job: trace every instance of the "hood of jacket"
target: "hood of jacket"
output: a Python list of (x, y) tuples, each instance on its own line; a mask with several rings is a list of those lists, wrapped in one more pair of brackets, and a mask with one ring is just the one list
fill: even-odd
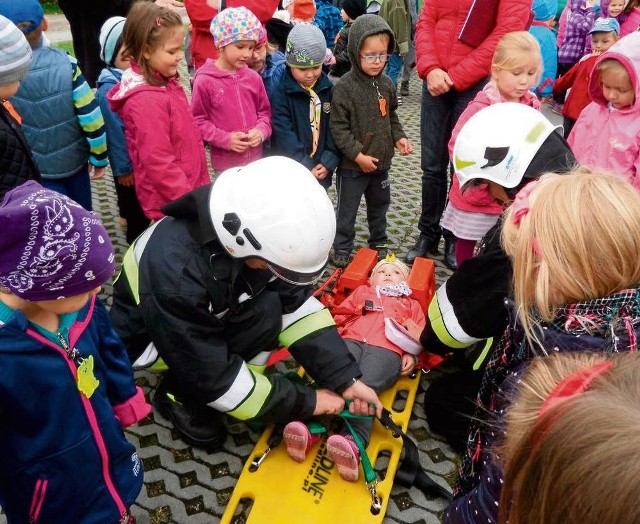
[[(479, 96), (473, 102), (486, 103), (486, 105), (490, 105), (498, 103), (507, 102), (500, 92), (494, 80), (490, 80), (484, 87), (481, 92), (483, 94)], [(519, 103), (524, 104), (539, 110), (539, 104), (536, 103), (538, 99), (531, 91), (527, 91), (522, 97)]]
[(181, 197), (163, 206), (161, 210), (164, 215), (171, 217), (187, 221), (189, 231), (191, 235), (197, 243), (202, 244), (215, 240), (218, 238), (212, 223), (211, 216), (209, 209), (209, 201), (212, 184), (208, 184), (197, 188), (185, 194)]
[[(120, 82), (110, 91), (107, 98), (110, 102), (112, 110), (117, 112), (128, 98), (141, 91), (164, 91), (166, 86), (153, 86), (147, 83), (140, 71), (137, 65), (133, 64), (130, 68), (123, 72)], [(176, 79), (170, 79), (169, 82), (176, 82)]]
[(629, 75), (634, 92), (635, 100), (633, 104), (626, 108), (620, 109), (621, 112), (633, 112), (637, 111), (640, 104), (640, 85), (638, 77), (638, 71), (640, 71), (640, 32), (634, 32), (622, 38), (617, 42), (606, 52), (601, 55), (596, 62), (594, 68), (594, 74), (591, 75), (589, 82), (589, 93), (593, 101), (605, 107), (609, 104), (604, 95), (598, 74), (595, 74), (599, 63), (607, 59), (615, 59), (623, 65)]
[(96, 83), (97, 87), (107, 84), (114, 85), (120, 82), (123, 74), (123, 70), (113, 67), (106, 67), (101, 71)]
[(370, 14), (359, 16), (353, 23), (350, 28), (348, 44), (348, 52), (352, 65), (352, 70), (360, 76), (370, 77), (363, 72), (360, 65), (360, 50), (366, 38), (372, 35), (383, 33), (389, 34), (389, 45), (388, 43), (387, 53), (391, 54), (395, 46), (395, 37), (390, 27), (384, 19), (378, 15)]
[(246, 64), (237, 70), (235, 71), (229, 71), (220, 69), (216, 64), (215, 59), (208, 58), (204, 65), (198, 68), (196, 75), (199, 76), (207, 76), (218, 79), (236, 76), (239, 79), (249, 76), (253, 73), (258, 74), (249, 68)]

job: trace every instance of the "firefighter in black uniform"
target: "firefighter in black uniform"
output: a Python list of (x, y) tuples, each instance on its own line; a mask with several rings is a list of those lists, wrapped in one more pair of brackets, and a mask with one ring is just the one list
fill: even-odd
[[(348, 409), (357, 414), (380, 414), (381, 404), (375, 392), (358, 379), (362, 375), (337, 331), (330, 313), (312, 294), (315, 283), (322, 274), (335, 233), (335, 213), (326, 192), (304, 166), (284, 157), (270, 157), (222, 173), (212, 185), (200, 187), (164, 207), (166, 216), (143, 233), (128, 250), (124, 258), (123, 271), (116, 284), (111, 315), (116, 330), (126, 343), (132, 363), (139, 368), (161, 356), (169, 370), (155, 393), (154, 404), (159, 413), (171, 420), (185, 442), (213, 451), (225, 440), (224, 413), (239, 419), (281, 423), (342, 411), (345, 399), (354, 399)], [(270, 352), (283, 344), (314, 379), (318, 390), (279, 375), (265, 376), (263, 372)]]
[[(437, 291), (428, 308), (428, 321), (420, 337), (421, 344), (430, 352), (450, 356), (463, 368), (457, 373), (449, 373), (432, 381), (424, 403), (430, 429), (445, 436), (454, 448), (461, 450), (466, 448), (467, 427), (475, 409), (474, 401), (479, 388), (485, 363), (494, 343), (498, 341), (507, 326), (508, 313), (505, 302), (510, 296), (513, 265), (500, 244), (502, 219), (480, 241), (478, 254), (464, 262)], [(461, 130), (455, 143), (453, 163), (463, 191), (465, 185), (481, 182), (488, 183), (493, 196), (507, 206), (522, 187), (548, 172), (566, 172), (578, 165), (567, 143), (542, 113), (522, 104), (504, 103), (489, 106), (472, 117)]]

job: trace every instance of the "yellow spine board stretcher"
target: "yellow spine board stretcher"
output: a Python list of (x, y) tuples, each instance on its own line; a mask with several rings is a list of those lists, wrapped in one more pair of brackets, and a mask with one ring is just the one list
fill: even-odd
[[(360, 481), (348, 482), (341, 478), (335, 465), (326, 455), (326, 434), (310, 451), (303, 463), (294, 462), (288, 455), (283, 441), (267, 454), (257, 469), (252, 472), (251, 463), (261, 458), (268, 446), (274, 427), (270, 426), (264, 431), (244, 467), (222, 518), (221, 523), (231, 523), (237, 509), (243, 507), (242, 499), (252, 499), (253, 505), (247, 519), (247, 524), (282, 524), (298, 522), (323, 524), (345, 522), (352, 524), (382, 522), (384, 517), (403, 446), (402, 438), (394, 438), (391, 432), (375, 421), (367, 453), (374, 467), (379, 453), (389, 454), (385, 478), (378, 481), (377, 492), (382, 504), (380, 514), (374, 515), (371, 511), (371, 495), (365, 484), (363, 471), (360, 466)], [(394, 421), (406, 432), (416, 395), (421, 374), (417, 373), (414, 378), (402, 377), (394, 386), (381, 394), (380, 398), (386, 408), (392, 412)], [(390, 409), (398, 393), (406, 392), (406, 400), (400, 411)]]
[[(296, 462), (289, 458), (283, 440), (265, 455), (275, 426), (266, 427), (243, 469), (221, 520), (223, 524), (233, 522), (233, 518), (248, 504), (252, 504), (246, 524), (283, 524), (302, 521), (306, 524), (347, 522), (351, 524), (382, 522), (385, 514), (403, 446), (402, 439), (394, 437), (391, 431), (375, 420), (367, 454), (375, 469), (380, 470), (376, 463), (380, 453), (388, 460), (384, 479), (379, 478), (376, 490), (381, 503), (381, 510), (376, 513), (371, 511), (372, 496), (364, 481), (364, 474), (360, 465), (360, 481), (350, 482), (341, 479), (336, 465), (326, 455), (326, 435), (311, 449), (303, 463)], [(408, 426), (421, 375), (418, 371), (413, 378), (401, 377), (394, 386), (383, 392), (380, 397), (383, 404), (392, 414), (394, 422), (406, 433)], [(419, 264), (415, 264), (408, 282), (425, 308), (435, 289), (433, 261), (425, 259), (418, 259)], [(375, 261), (375, 250), (362, 249), (342, 276), (340, 285), (344, 285), (357, 271), (356, 280), (366, 279)], [(358, 282), (353, 282), (352, 291)], [(251, 465), (259, 462), (258, 468)]]

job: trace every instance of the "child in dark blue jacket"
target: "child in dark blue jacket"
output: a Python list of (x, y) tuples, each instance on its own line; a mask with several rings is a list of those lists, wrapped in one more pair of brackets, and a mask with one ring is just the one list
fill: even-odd
[(323, 187), (327, 189), (331, 186), (333, 174), (339, 163), (340, 157), (329, 128), (329, 118), (333, 88), (333, 84), (322, 70), (326, 49), (325, 38), (319, 28), (310, 24), (300, 23), (292, 29), (287, 40), (286, 50), (287, 70), (279, 87), (273, 94), (271, 99), (272, 115), (272, 125), (271, 150), (272, 154), (290, 157), (306, 166)]
[(7, 193), (0, 207), (0, 220), (3, 230), (0, 241), (0, 450), (0, 504), (9, 522), (132, 523), (129, 511), (140, 491), (143, 481), (143, 468), (134, 446), (126, 440), (122, 427), (136, 423), (151, 412), (142, 390), (136, 387), (125, 347), (113, 329), (107, 311), (96, 295), (115, 270), (113, 246), (98, 217), (70, 199), (33, 181), (29, 181)]
[(148, 226), (150, 221), (144, 214), (135, 192), (133, 168), (129, 157), (123, 123), (119, 116), (111, 110), (107, 98), (107, 93), (120, 81), (123, 71), (130, 67), (130, 59), (126, 56), (122, 35), (124, 24), (126, 20), (124, 17), (111, 17), (102, 26), (99, 37), (100, 49), (100, 57), (108, 65), (101, 72), (97, 81), (96, 98), (100, 105), (106, 128), (109, 160), (115, 180), (115, 187), (120, 215), (127, 223), (126, 237), (128, 242), (132, 243)]

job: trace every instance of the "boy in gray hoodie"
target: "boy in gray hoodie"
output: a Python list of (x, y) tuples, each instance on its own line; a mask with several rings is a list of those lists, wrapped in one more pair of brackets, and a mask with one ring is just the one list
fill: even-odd
[(335, 84), (331, 107), (330, 128), (335, 141), (343, 156), (337, 171), (337, 226), (332, 255), (332, 263), (340, 268), (346, 266), (354, 246), (356, 214), (363, 194), (367, 207), (367, 215), (369, 230), (368, 246), (377, 249), (383, 258), (386, 254), (386, 215), (390, 202), (390, 186), (388, 173), (394, 153), (394, 145), (403, 156), (412, 153), (413, 148), (402, 128), (397, 115), (397, 99), (395, 86), (383, 72), (390, 54), (394, 48), (394, 36), (388, 24), (378, 15), (362, 15), (353, 23), (349, 35), (348, 50), (353, 68)]

